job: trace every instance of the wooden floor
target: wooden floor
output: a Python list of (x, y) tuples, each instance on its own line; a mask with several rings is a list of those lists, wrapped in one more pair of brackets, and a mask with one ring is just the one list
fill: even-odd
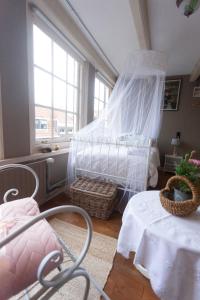
[[(151, 287), (149, 281), (142, 275), (137, 271), (133, 265), (134, 254), (133, 253), (129, 259), (124, 259), (121, 255), (116, 253), (114, 259), (113, 266), (108, 278), (105, 288), (106, 292), (112, 300), (158, 300)], [(121, 226), (121, 216), (119, 213), (115, 212), (108, 221), (101, 220), (96, 218), (92, 218), (94, 231), (116, 238), (118, 238), (119, 231)], [(45, 210), (49, 208), (61, 205), (70, 204), (66, 196), (67, 195), (62, 194), (51, 200), (46, 204), (42, 206), (41, 210)], [(56, 217), (66, 222), (69, 222), (75, 225), (83, 227), (85, 226), (84, 221), (76, 214), (61, 214)]]

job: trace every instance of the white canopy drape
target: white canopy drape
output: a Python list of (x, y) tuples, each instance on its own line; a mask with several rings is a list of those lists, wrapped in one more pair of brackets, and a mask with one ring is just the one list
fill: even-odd
[[(91, 147), (99, 145), (99, 149), (103, 147), (106, 153), (106, 145), (111, 144), (127, 142), (131, 145), (138, 146), (147, 146), (148, 139), (157, 139), (159, 132), (162, 112), (164, 84), (166, 63), (164, 54), (158, 52), (146, 50), (138, 51), (128, 58), (124, 70), (120, 75), (112, 92), (107, 105), (99, 118), (88, 125), (75, 134), (71, 143), (71, 149), (68, 162), (68, 168), (69, 182), (73, 182), (75, 175), (75, 170), (74, 166), (78, 155), (84, 151), (86, 147)], [(134, 165), (134, 176), (141, 171), (141, 166), (134, 163), (127, 173), (127, 177), (126, 186), (133, 184), (133, 175), (132, 170)], [(86, 168), (92, 170), (93, 166), (92, 159)], [(140, 152), (140, 158), (143, 152), (146, 159), (147, 154), (144, 150)], [(98, 163), (98, 153), (95, 158), (95, 163)], [(99, 155), (99, 165), (103, 156)], [(106, 160), (109, 160), (109, 148)]]

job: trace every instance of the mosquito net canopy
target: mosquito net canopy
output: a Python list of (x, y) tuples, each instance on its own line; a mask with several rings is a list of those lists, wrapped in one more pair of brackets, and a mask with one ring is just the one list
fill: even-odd
[[(91, 153), (95, 152), (95, 159), (90, 157), (90, 159), (83, 156), (82, 162), (88, 160), (87, 170), (93, 170), (93, 165), (99, 162), (102, 168), (102, 156), (99, 151), (104, 151), (108, 155), (104, 159), (109, 163), (110, 146), (106, 151), (105, 149), (106, 145), (115, 144), (126, 141), (131, 141), (136, 142), (142, 146), (146, 145), (148, 139), (156, 140), (158, 136), (160, 127), (162, 105), (166, 63), (164, 54), (158, 52), (143, 50), (135, 53), (129, 57), (125, 66), (124, 70), (120, 75), (111, 94), (107, 105), (99, 118), (80, 130), (75, 134), (71, 143), (71, 149), (68, 164), (68, 173), (70, 182), (75, 178), (75, 164), (77, 167), (77, 155), (79, 155), (88, 147), (92, 148)], [(86, 169), (82, 167), (79, 162), (79, 169)], [(95, 172), (98, 172), (96, 167)], [(113, 148), (111, 152), (115, 150)], [(101, 173), (104, 171), (101, 169)]]

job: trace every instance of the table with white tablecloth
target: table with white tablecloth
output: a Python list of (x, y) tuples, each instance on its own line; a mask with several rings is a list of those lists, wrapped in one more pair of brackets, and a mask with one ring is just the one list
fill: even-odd
[(135, 265), (143, 266), (147, 272), (153, 289), (159, 298), (163, 300), (200, 300), (200, 209), (188, 217), (174, 217), (162, 208), (159, 197), (159, 191), (147, 191), (138, 194), (131, 198), (124, 212), (122, 225), (118, 240), (118, 246), (117, 251), (128, 258), (131, 251), (136, 252), (134, 260)]

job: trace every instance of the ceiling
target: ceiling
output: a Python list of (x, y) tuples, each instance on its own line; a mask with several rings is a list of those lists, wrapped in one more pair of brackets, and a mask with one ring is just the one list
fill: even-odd
[(188, 18), (184, 16), (180, 10), (176, 8), (175, 0), (167, 0), (163, 1), (153, 0), (148, 0), (148, 8), (150, 31), (151, 44), (153, 49), (163, 51), (167, 54), (168, 62), (168, 75), (175, 75), (190, 74), (195, 65), (200, 57), (200, 9)]
[[(177, 8), (174, 0), (147, 0), (147, 4), (149, 19), (149, 26), (151, 45), (154, 50), (164, 51), (167, 55), (168, 59), (168, 75), (175, 75), (190, 74), (195, 64), (200, 59), (200, 9), (193, 15), (188, 18), (183, 15)], [(139, 42), (131, 9), (129, 0), (86, 0), (82, 1), (78, 0), (70, 0), (72, 5), (90, 32), (96, 40), (108, 58), (120, 74), (125, 60), (129, 53), (135, 50), (139, 49)]]
[(123, 66), (125, 60), (128, 54), (137, 49), (139, 49), (139, 45), (133, 20), (132, 15), (129, 4), (129, 0), (86, 0), (82, 1), (78, 0), (70, 0), (70, 2), (77, 12), (86, 26), (103, 50), (106, 55), (119, 73)]

